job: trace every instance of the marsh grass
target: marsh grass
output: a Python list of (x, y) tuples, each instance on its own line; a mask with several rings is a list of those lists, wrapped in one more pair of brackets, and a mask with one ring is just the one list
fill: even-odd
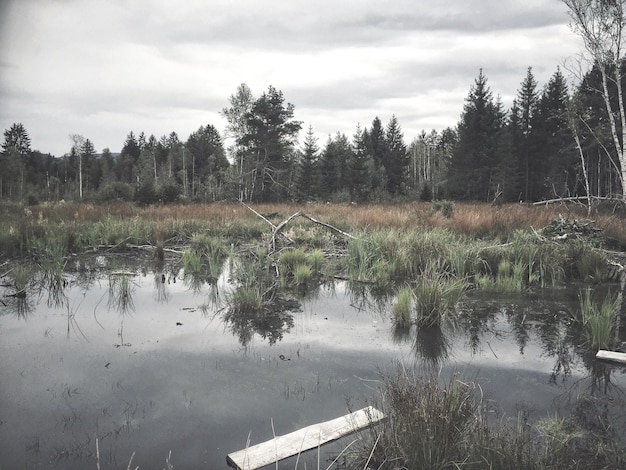
[(484, 290), (492, 292), (522, 292), (527, 286), (527, 278), (528, 266), (524, 263), (520, 261), (513, 264), (508, 259), (502, 259), (499, 264), (495, 276), (485, 275), (481, 275), (477, 277), (477, 283), (478, 287)]
[[(611, 424), (604, 418), (599, 418), (593, 423), (585, 423), (580, 410), (595, 402), (584, 396), (578, 400), (576, 413), (567, 417), (554, 416), (541, 419), (533, 426), (522, 413), (515, 419), (506, 420), (489, 418), (488, 403), (478, 385), (455, 374), (445, 383), (435, 376), (422, 378), (399, 367), (396, 374), (382, 376), (380, 395), (373, 404), (388, 417), (382, 424), (371, 425), (361, 438), (356, 450), (348, 452), (347, 468), (375, 468), (380, 470), (403, 469), (440, 469), (473, 470), (491, 469), (530, 470), (572, 468), (599, 468), (613, 469), (622, 468), (626, 462), (626, 452)], [(597, 406), (588, 413), (592, 416), (603, 414)]]
[(454, 468), (454, 463), (461, 463), (467, 459), (470, 444), (468, 438), (482, 422), (480, 418), (480, 402), (475, 398), (476, 388), (472, 383), (464, 383), (455, 378), (441, 388), (436, 378), (424, 379), (409, 375), (405, 372), (385, 377), (380, 406), (388, 419), (380, 426), (371, 428), (372, 437), (366, 442), (378, 441), (378, 445), (372, 451), (366, 446), (362, 452), (352, 456), (351, 468), (362, 468), (367, 454), (370, 468), (408, 468), (412, 469), (431, 468)]
[(109, 308), (113, 308), (123, 315), (135, 310), (133, 298), (135, 287), (132, 273), (120, 272), (114, 272), (109, 275), (109, 282), (108, 291), (109, 297), (108, 304)]
[(455, 307), (461, 300), (467, 288), (467, 284), (465, 280), (452, 276), (444, 270), (437, 264), (433, 263), (428, 266), (417, 279), (413, 288), (414, 296), (414, 307), (418, 326), (427, 327), (436, 325), (440, 325), (445, 315), (453, 311)]
[(299, 264), (295, 266), (294, 275), (294, 281), (299, 285), (303, 285), (308, 283), (311, 279), (313, 275), (312, 267), (308, 264)]
[(581, 249), (579, 254), (575, 258), (575, 267), (580, 280), (586, 282), (601, 282), (607, 267), (607, 260), (604, 254), (588, 246), (583, 246)]
[(289, 274), (293, 274), (297, 266), (302, 265), (306, 265), (308, 261), (307, 259), (307, 255), (303, 249), (297, 248), (299, 249), (292, 249), (286, 250), (280, 253), (279, 258), (279, 264), (284, 272)]
[(580, 313), (579, 320), (586, 334), (588, 344), (594, 352), (600, 349), (608, 349), (611, 343), (613, 337), (616, 324), (616, 315), (618, 314), (619, 300), (619, 296), (614, 297), (610, 294), (606, 295), (600, 304), (593, 299), (591, 288), (580, 290), (579, 295)]
[(34, 272), (33, 268), (28, 264), (21, 264), (15, 266), (12, 270), (14, 284), (16, 291), (15, 295), (18, 297), (25, 297), (28, 286), (31, 281), (32, 281)]
[(213, 237), (203, 234), (195, 234), (191, 240), (190, 247), (183, 252), (183, 265), (185, 270), (185, 274), (198, 279), (206, 278), (211, 283), (216, 281), (219, 277), (225, 260), (228, 254), (225, 246), (222, 241)]
[(396, 326), (403, 328), (410, 326), (412, 320), (413, 298), (413, 290), (408, 286), (404, 286), (397, 293), (395, 302), (392, 309), (393, 316)]
[(263, 305), (263, 295), (260, 288), (256, 286), (244, 286), (239, 287), (232, 292), (227, 301), (232, 313), (248, 313), (260, 311)]

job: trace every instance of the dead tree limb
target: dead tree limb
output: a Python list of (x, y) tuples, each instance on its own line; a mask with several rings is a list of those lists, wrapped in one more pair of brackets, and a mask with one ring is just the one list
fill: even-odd
[(270, 225), (272, 229), (272, 235), (270, 245), (273, 252), (276, 248), (276, 238), (280, 235), (284, 237), (290, 244), (295, 244), (294, 240), (293, 240), (282, 232), (287, 224), (298, 217), (302, 217), (316, 224), (320, 225), (337, 233), (347, 238), (358, 240), (358, 238), (329, 224), (320, 221), (306, 214), (299, 211), (290, 216), (279, 224), (275, 225), (265, 217), (244, 203), (242, 202), (241, 204)]
[(351, 239), (358, 240), (358, 237), (356, 237), (335, 227), (325, 223), (317, 220), (312, 217), (305, 214), (299, 214), (303, 217), (315, 223), (323, 226), (344, 236)]

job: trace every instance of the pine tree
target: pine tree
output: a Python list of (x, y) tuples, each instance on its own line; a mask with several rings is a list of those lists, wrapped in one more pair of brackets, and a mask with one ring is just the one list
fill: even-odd
[(289, 183), (295, 140), (301, 128), (301, 122), (294, 120), (294, 105), (290, 103), (285, 104), (283, 93), (270, 86), (267, 91), (258, 99), (254, 103), (246, 118), (247, 133), (240, 139), (239, 143), (246, 152), (246, 158), (254, 176), (252, 183), (253, 187), (250, 192), (258, 201), (276, 201), (286, 196), (289, 188)]
[(502, 138), (501, 130), (504, 125), (505, 117), (500, 100), (494, 101), (491, 91), (487, 84), (487, 80), (481, 68), (479, 75), (471, 88), (465, 104), (461, 120), (458, 126), (458, 143), (454, 151), (450, 169), (449, 185), (448, 189), (451, 195), (464, 199), (487, 200), (494, 195), (497, 184), (494, 180), (494, 173), (497, 167), (498, 161), (497, 149), (498, 145), (498, 139)]
[(354, 150), (348, 165), (348, 176), (347, 180), (350, 189), (350, 193), (352, 201), (361, 203), (369, 200), (370, 195), (372, 188), (372, 173), (374, 169), (373, 159), (369, 156), (367, 149), (368, 134), (366, 130), (362, 130), (358, 124), (353, 139), (353, 146)]
[(519, 110), (519, 117), (516, 121), (520, 137), (519, 141), (515, 142), (516, 148), (514, 149), (520, 162), (524, 177), (523, 180), (523, 195), (522, 199), (525, 201), (533, 201), (539, 190), (537, 186), (540, 185), (542, 170), (542, 161), (535, 158), (537, 147), (534, 141), (533, 126), (536, 116), (538, 102), (537, 83), (533, 75), (531, 66), (530, 66), (518, 92), (516, 103)]
[(406, 145), (404, 144), (403, 137), (400, 126), (394, 114), (387, 126), (385, 133), (387, 152), (382, 164), (385, 168), (387, 176), (387, 190), (391, 193), (396, 195), (404, 192), (406, 173), (408, 165), (408, 157)]
[(538, 160), (543, 161), (543, 174), (546, 183), (542, 194), (538, 194), (539, 197), (547, 198), (556, 197), (566, 197), (572, 195), (576, 190), (577, 178), (576, 169), (579, 163), (578, 156), (573, 146), (574, 140), (568, 120), (569, 99), (569, 92), (565, 78), (558, 67), (557, 70), (551, 78), (544, 89), (539, 100), (536, 123), (537, 156)]
[(312, 126), (310, 124), (304, 142), (304, 148), (299, 159), (297, 172), (296, 197), (298, 200), (305, 201), (315, 199), (317, 195), (318, 185), (318, 177), (317, 172), (319, 153), (319, 148), (317, 144), (317, 139), (314, 135)]
[(389, 150), (381, 120), (376, 116), (369, 131), (365, 136), (368, 137), (367, 144), (368, 154), (371, 156), (375, 170), (372, 176), (372, 187), (373, 191), (384, 191), (387, 187), (387, 176), (384, 162), (387, 158)]
[(30, 138), (23, 124), (19, 123), (14, 123), (10, 129), (4, 131), (4, 140), (0, 154), (0, 164), (2, 169), (0, 179), (0, 198), (7, 196), (10, 198), (22, 199), (24, 195), (24, 189), (27, 160), (31, 152), (31, 147)]

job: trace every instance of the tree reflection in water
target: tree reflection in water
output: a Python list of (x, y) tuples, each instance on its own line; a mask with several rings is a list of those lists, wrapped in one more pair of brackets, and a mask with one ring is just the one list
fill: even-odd
[(284, 334), (289, 332), (294, 325), (293, 316), (291, 312), (299, 310), (301, 306), (297, 301), (284, 299), (275, 293), (271, 295), (268, 293), (260, 298), (260, 303), (256, 304), (250, 303), (242, 304), (238, 301), (234, 301), (247, 287), (241, 286), (227, 296), (227, 305), (223, 311), (223, 320), (229, 327), (231, 331), (238, 339), (242, 346), (247, 346), (253, 338), (254, 334), (258, 334), (263, 340), (267, 339), (271, 346), (282, 339)]

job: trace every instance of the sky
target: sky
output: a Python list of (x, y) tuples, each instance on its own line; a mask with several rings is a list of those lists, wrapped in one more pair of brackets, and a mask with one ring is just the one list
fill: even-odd
[(4, 131), (14, 123), (23, 123), (30, 137), (32, 149), (60, 157), (72, 148), (71, 133), (90, 139), (96, 150), (120, 151), (129, 132), (160, 136), (176, 132), (182, 141), (201, 126), (214, 125), (225, 138), (226, 120), (219, 114), (242, 82), (248, 85), (257, 99), (270, 85), (283, 92), (285, 102), (295, 105), (295, 119), (302, 122), (302, 138), (310, 126), (321, 147), (337, 131), (352, 138), (357, 126), (369, 127), (377, 115), (385, 125), (395, 114), (408, 145), (422, 131), (440, 131), (459, 122), (465, 100), (481, 68), (492, 91), (509, 108), (530, 66), (541, 90), (559, 66), (567, 77), (566, 61), (582, 52), (582, 43), (570, 29), (566, 6), (559, 0), (395, 0), (391, 2), (367, 0), (179, 0), (0, 0), (0, 125)]

